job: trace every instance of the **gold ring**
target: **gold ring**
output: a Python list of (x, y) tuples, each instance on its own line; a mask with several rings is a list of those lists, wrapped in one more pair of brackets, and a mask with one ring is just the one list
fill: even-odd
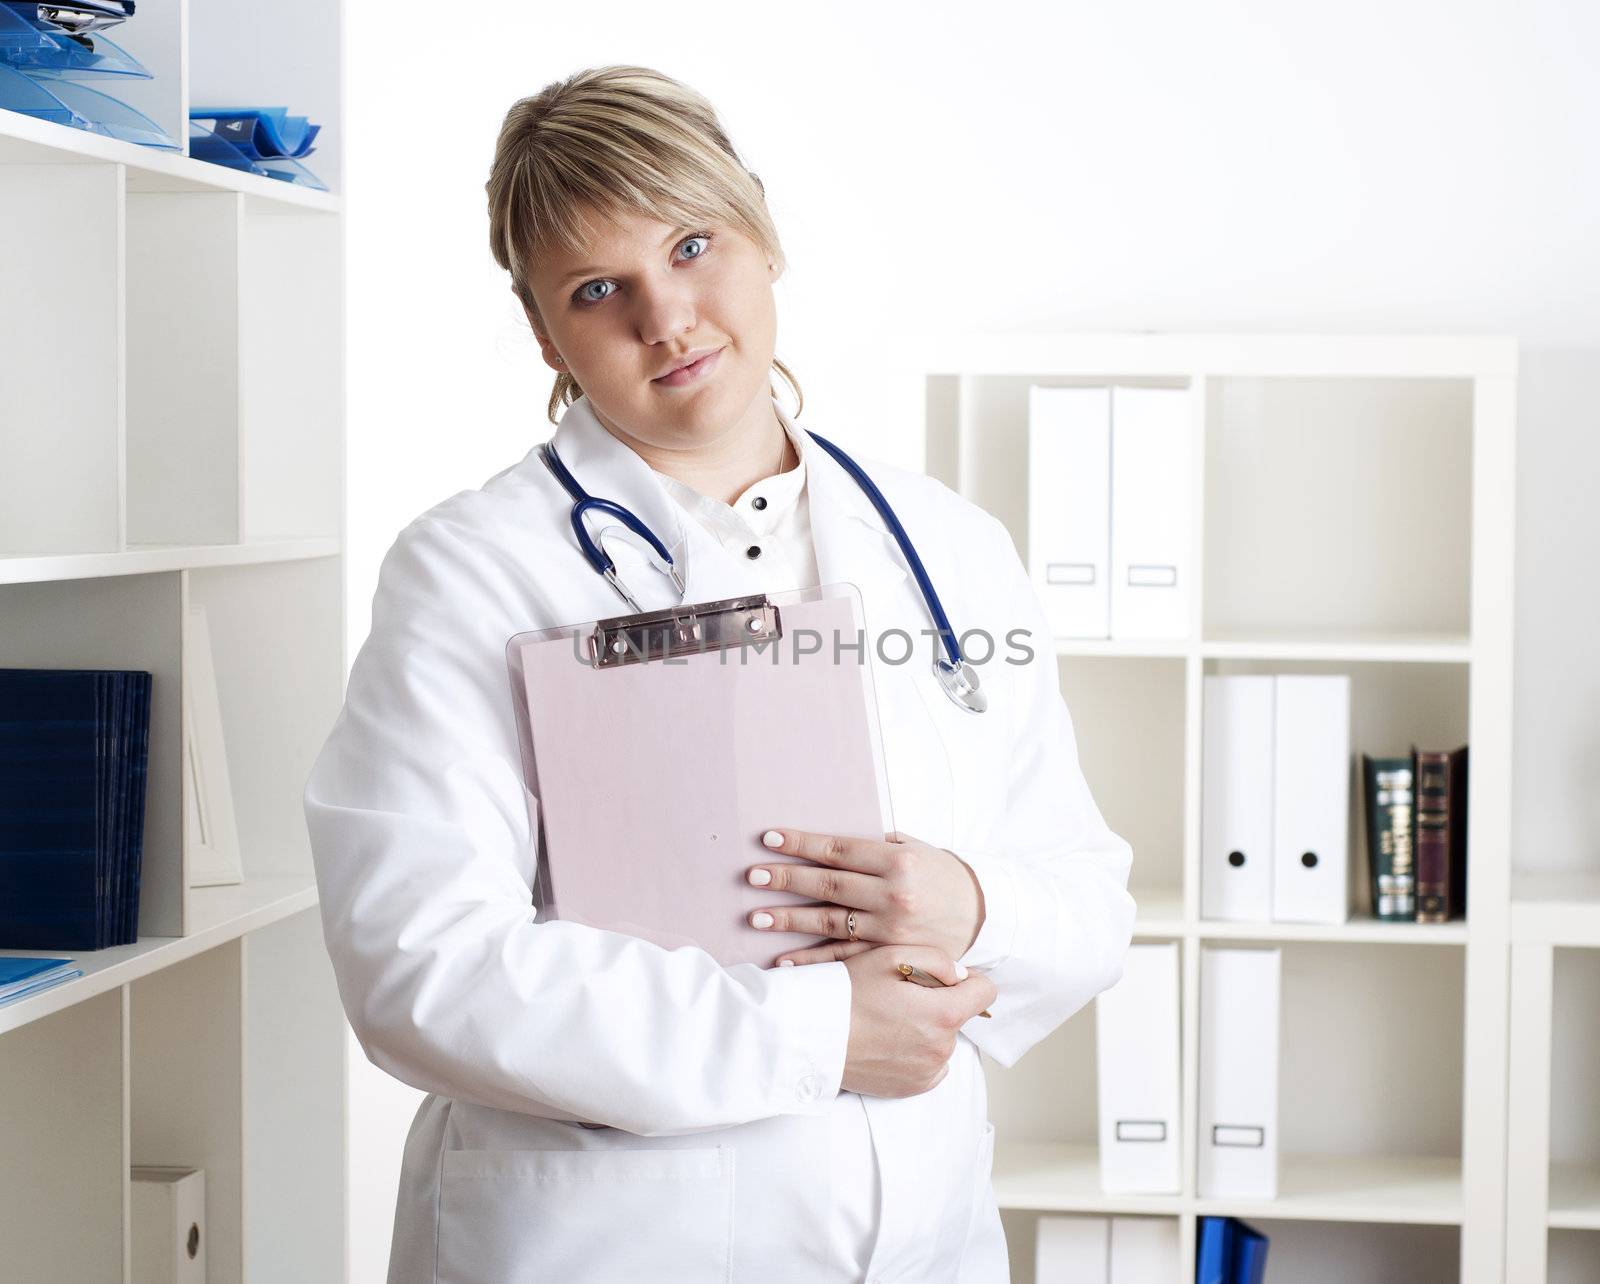
[(849, 937), (852, 941), (856, 940), (855, 925), (856, 913), (853, 909), (847, 916), (847, 930)]

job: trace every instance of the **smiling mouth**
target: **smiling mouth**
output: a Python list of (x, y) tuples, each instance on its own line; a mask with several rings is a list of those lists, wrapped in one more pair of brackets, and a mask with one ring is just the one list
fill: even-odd
[(690, 384), (708, 374), (717, 363), (724, 348), (718, 348), (693, 363), (651, 380), (657, 384), (674, 387)]

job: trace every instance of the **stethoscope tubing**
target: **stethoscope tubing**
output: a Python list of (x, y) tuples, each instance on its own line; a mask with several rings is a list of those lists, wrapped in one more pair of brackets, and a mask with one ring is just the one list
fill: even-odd
[[(543, 460), (573, 500), (570, 521), (579, 546), (592, 568), (612, 583), (625, 600), (637, 610), (638, 605), (622, 585), (611, 557), (591, 538), (584, 519), (589, 510), (609, 513), (655, 549), (682, 591), (683, 581), (667, 548), (642, 520), (621, 504), (589, 495), (561, 460), (552, 443), (546, 442), (541, 449)], [(914, 577), (937, 631), (950, 668), (958, 669), (964, 664), (957, 638), (923, 562), (893, 508), (869, 475), (840, 447), (808, 428), (806, 433), (845, 470), (872, 503), (896, 541)]]

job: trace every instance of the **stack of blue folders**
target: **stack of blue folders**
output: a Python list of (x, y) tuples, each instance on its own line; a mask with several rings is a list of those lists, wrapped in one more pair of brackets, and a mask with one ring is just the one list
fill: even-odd
[(152, 673), (134, 670), (0, 669), (0, 948), (92, 950), (136, 941), (148, 756)]
[(320, 125), (311, 123), (306, 117), (290, 115), (283, 106), (190, 108), (190, 157), (325, 191), (327, 186), (298, 160), (312, 153)]
[(1198, 1234), (1196, 1284), (1263, 1284), (1268, 1248), (1268, 1238), (1238, 1219), (1223, 1217), (1203, 1217), (1199, 1219)]
[(117, 139), (166, 150), (179, 151), (183, 145), (153, 120), (121, 100), (81, 82), (91, 80), (109, 81), (113, 85), (133, 79), (152, 79), (151, 73), (135, 58), (103, 35), (104, 30), (133, 16), (134, 0), (57, 0), (47, 5), (31, 0), (0, 0), (0, 107)]
[(72, 959), (53, 958), (6, 957), (0, 956), (0, 1006), (4, 1006), (58, 985), (72, 978), (83, 975), (82, 970), (72, 966)]

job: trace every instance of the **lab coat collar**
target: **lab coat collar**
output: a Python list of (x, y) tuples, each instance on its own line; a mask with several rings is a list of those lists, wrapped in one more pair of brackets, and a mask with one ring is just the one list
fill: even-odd
[[(712, 534), (688, 518), (644, 459), (600, 424), (585, 396), (570, 404), (551, 439), (564, 463), (588, 493), (627, 505), (668, 546), (687, 584), (684, 602), (703, 602), (752, 592), (747, 565), (728, 552)], [(797, 428), (774, 399), (774, 409), (804, 452), (809, 515), (820, 583), (854, 582), (869, 602), (909, 578), (900, 550), (868, 497), (808, 433)], [(646, 610), (677, 604), (669, 580), (651, 568), (623, 541), (606, 544), (627, 584)], [(536, 449), (528, 457), (535, 468), (545, 469)]]

